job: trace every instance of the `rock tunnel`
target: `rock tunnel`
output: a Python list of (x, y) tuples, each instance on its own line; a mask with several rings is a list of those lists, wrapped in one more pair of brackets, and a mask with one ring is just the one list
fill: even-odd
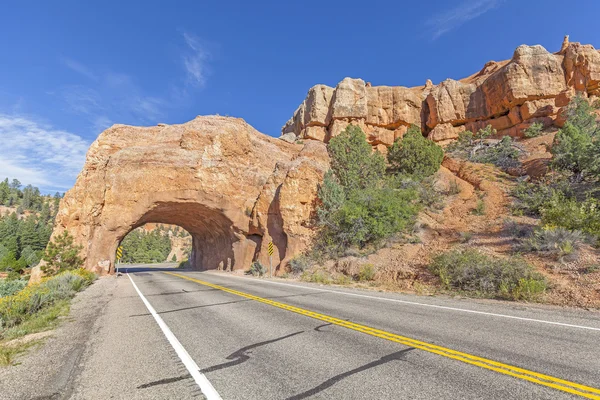
[(230, 264), (234, 270), (247, 269), (254, 260), (268, 264), (267, 245), (272, 241), (275, 248), (273, 264), (281, 270), (288, 260), (305, 249), (312, 239), (311, 219), (319, 183), (328, 167), (327, 152), (324, 143), (291, 144), (260, 133), (241, 119), (213, 116), (196, 118), (184, 124), (143, 127), (116, 125), (104, 131), (90, 147), (85, 164), (73, 188), (68, 191), (61, 202), (53, 235), (68, 231), (82, 248), (81, 254), (86, 268), (101, 274), (113, 273), (115, 265), (115, 252), (118, 245), (131, 230), (150, 222), (177, 225), (188, 231), (192, 236), (191, 266), (197, 270), (215, 269)]

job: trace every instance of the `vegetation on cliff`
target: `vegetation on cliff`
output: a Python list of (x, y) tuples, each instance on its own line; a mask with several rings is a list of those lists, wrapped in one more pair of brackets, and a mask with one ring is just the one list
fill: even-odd
[(441, 148), (418, 133), (418, 128), (411, 128), (405, 140), (396, 142), (389, 153), (387, 161), (381, 153), (373, 152), (362, 130), (356, 126), (350, 125), (341, 134), (330, 140), (328, 150), (331, 160), (331, 169), (326, 175), (318, 193), (321, 204), (317, 209), (318, 223), (320, 231), (314, 250), (317, 256), (338, 257), (351, 248), (362, 250), (369, 246), (378, 247), (387, 239), (411, 226), (420, 208), (418, 183), (438, 170), (443, 158), (443, 152)]

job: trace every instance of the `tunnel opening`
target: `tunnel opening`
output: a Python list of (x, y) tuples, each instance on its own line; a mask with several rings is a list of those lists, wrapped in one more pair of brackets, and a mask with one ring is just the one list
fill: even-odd
[[(145, 261), (149, 263), (160, 262), (164, 258), (165, 262), (186, 262), (185, 267), (197, 270), (207, 270), (211, 269), (230, 270), (248, 269), (256, 257), (261, 243), (261, 237), (257, 235), (248, 238), (221, 209), (212, 208), (200, 203), (187, 201), (154, 202), (151, 207), (145, 207), (144, 213), (129, 212), (128, 223), (117, 226), (112, 236), (112, 257), (110, 261), (110, 273), (115, 272), (118, 253), (122, 253), (120, 258), (124, 262)], [(173, 253), (173, 244), (176, 233), (189, 244), (185, 252), (187, 259), (183, 259), (181, 252)], [(150, 248), (149, 244), (153, 244), (155, 248)], [(118, 252), (120, 245), (123, 249)]]
[(188, 265), (192, 250), (192, 236), (184, 229), (177, 225), (150, 223), (146, 224), (131, 231), (127, 234), (119, 244), (117, 250), (116, 259), (118, 264), (153, 264), (166, 263), (178, 265), (184, 267)]

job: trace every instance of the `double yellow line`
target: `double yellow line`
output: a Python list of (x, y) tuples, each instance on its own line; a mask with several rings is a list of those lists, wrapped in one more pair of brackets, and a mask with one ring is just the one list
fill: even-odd
[(384, 339), (460, 361), (483, 368), (569, 393), (591, 399), (600, 399), (600, 389), (595, 388), (517, 367), (440, 346), (373, 328), (300, 308), (224, 287), (176, 273), (164, 272), (167, 274), (242, 297), (266, 304), (302, 315)]

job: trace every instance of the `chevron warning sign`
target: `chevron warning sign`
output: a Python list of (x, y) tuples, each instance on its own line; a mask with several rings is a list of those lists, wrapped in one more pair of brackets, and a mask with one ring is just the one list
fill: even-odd
[(117, 249), (116, 253), (117, 259), (118, 260), (120, 260), (122, 257), (123, 251), (123, 247), (121, 246), (120, 245)]
[(268, 247), (268, 253), (271, 257), (272, 256), (274, 251), (273, 242), (271, 242), (273, 241), (269, 242)]

